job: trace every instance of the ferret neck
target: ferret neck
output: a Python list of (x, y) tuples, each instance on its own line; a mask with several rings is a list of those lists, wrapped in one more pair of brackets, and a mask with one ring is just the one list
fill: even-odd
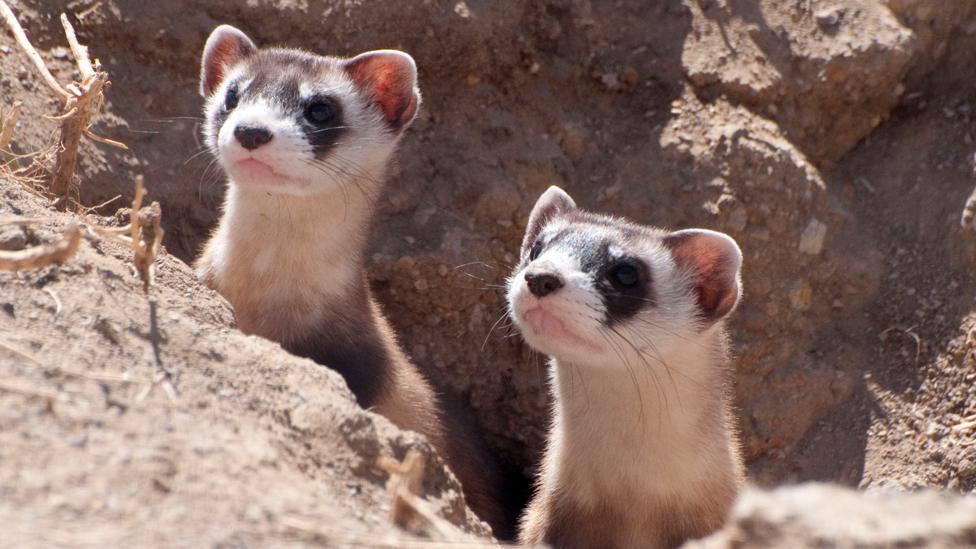
[(558, 415), (566, 437), (574, 437), (570, 430), (601, 431), (608, 434), (607, 442), (611, 444), (616, 440), (623, 447), (635, 448), (634, 437), (686, 432), (713, 411), (721, 400), (720, 393), (723, 389), (723, 333), (719, 325), (677, 345), (665, 345), (644, 349), (643, 359), (618, 360), (608, 364), (579, 364), (553, 359), (551, 374)]
[(292, 252), (305, 255), (309, 261), (321, 257), (330, 257), (347, 261), (360, 262), (365, 245), (374, 202), (357, 189), (334, 190), (308, 196), (299, 196), (284, 194), (275, 194), (262, 190), (245, 188), (232, 183), (229, 188), (224, 213), (235, 227), (242, 223), (252, 229), (251, 234), (263, 237), (265, 243), (255, 242), (247, 243), (257, 249), (273, 245), (277, 247), (276, 252), (285, 254)]
[(220, 244), (213, 247), (211, 261), (219, 276), (215, 286), (234, 306), (242, 330), (283, 342), (305, 337), (316, 330), (339, 310), (351, 318), (369, 318), (368, 288), (366, 283), (364, 259), (374, 202), (353, 186), (344, 192), (338, 190), (311, 196), (279, 195), (230, 183), (225, 203), (225, 212), (214, 240)]

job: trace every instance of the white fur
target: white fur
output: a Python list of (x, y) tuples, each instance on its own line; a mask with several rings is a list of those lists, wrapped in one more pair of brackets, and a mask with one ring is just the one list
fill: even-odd
[[(687, 497), (688, 486), (713, 471), (734, 469), (735, 458), (726, 436), (704, 436), (701, 427), (706, 415), (716, 413), (716, 387), (721, 387), (722, 335), (721, 323), (704, 328), (697, 316), (697, 303), (691, 285), (661, 242), (649, 238), (642, 240), (639, 249), (627, 248), (628, 253), (638, 255), (651, 267), (655, 305), (643, 308), (635, 317), (606, 328), (603, 305), (589, 274), (581, 271), (577, 261), (558, 246), (544, 252), (509, 280), (508, 298), (511, 314), (528, 344), (552, 357), (550, 374), (554, 396), (554, 417), (541, 484), (546, 490), (558, 490), (561, 483), (572, 483), (564, 488), (583, 504), (597, 505), (610, 494), (633, 494), (659, 502), (663, 498)], [(543, 302), (573, 333), (601, 348), (577, 345), (565, 339), (537, 335), (524, 313)], [(541, 267), (562, 277), (564, 287), (540, 300), (529, 292), (523, 273)], [(566, 227), (559, 219), (542, 231), (543, 238)], [(587, 226), (586, 230), (614, 232), (612, 228)], [(640, 501), (633, 501), (634, 509), (648, 509)], [(611, 245), (620, 254), (622, 244)]]
[[(300, 92), (304, 98), (328, 91), (342, 101), (344, 132), (340, 146), (330, 152), (324, 164), (317, 162), (313, 151), (295, 120), (296, 113), (287, 113), (273, 102), (261, 96), (244, 99), (232, 111), (216, 133), (208, 126), (205, 132), (205, 142), (215, 153), (233, 185), (247, 185), (275, 195), (284, 194), (310, 196), (338, 189), (347, 192), (365, 191), (374, 195), (379, 192), (379, 180), (400, 136), (388, 132), (380, 115), (364, 101), (354, 83), (339, 69), (328, 82), (308, 82), (300, 84)], [(250, 83), (242, 67), (238, 66), (230, 71), (208, 100), (205, 111), (211, 119), (224, 105), (228, 88), (232, 83), (245, 88)], [(260, 125), (272, 132), (274, 138), (270, 142), (250, 152), (241, 146), (233, 136), (234, 128), (239, 124)], [(278, 176), (273, 178), (254, 177), (238, 167), (236, 162), (249, 158), (258, 160), (270, 166)], [(339, 188), (352, 179), (357, 179), (358, 187)]]
[[(400, 136), (388, 131), (380, 115), (360, 97), (359, 90), (340, 67), (327, 78), (301, 84), (300, 93), (309, 96), (327, 91), (341, 102), (346, 129), (337, 147), (329, 151), (323, 162), (318, 162), (295, 119), (301, 113), (289, 113), (261, 94), (241, 94), (242, 98), (217, 131), (208, 126), (205, 135), (206, 144), (215, 152), (229, 178), (222, 220), (200, 263), (200, 276), (212, 276), (217, 287), (234, 305), (243, 329), (280, 341), (320, 326), (322, 316), (363, 281), (361, 268), (369, 219), (383, 179), (385, 166)], [(210, 120), (224, 107), (228, 85), (248, 86), (249, 80), (241, 66), (232, 69), (208, 100), (206, 110)], [(238, 124), (260, 125), (274, 133), (271, 141), (250, 152), (232, 136)], [(274, 170), (271, 175), (241, 168), (236, 162), (246, 159), (258, 160)]]

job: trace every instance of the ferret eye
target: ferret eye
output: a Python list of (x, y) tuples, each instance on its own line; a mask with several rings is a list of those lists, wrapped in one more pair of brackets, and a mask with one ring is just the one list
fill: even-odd
[(543, 248), (542, 240), (537, 240), (533, 245), (529, 253), (529, 260), (533, 261), (539, 257)]
[(333, 108), (329, 103), (322, 101), (318, 101), (309, 105), (306, 110), (305, 115), (308, 120), (314, 124), (321, 125), (329, 122), (335, 118), (335, 112)]
[(235, 89), (228, 89), (225, 99), (224, 108), (227, 111), (233, 110), (238, 104), (239, 100), (237, 92)]
[(626, 264), (622, 264), (615, 267), (609, 271), (608, 276), (612, 282), (621, 287), (626, 288), (631, 288), (638, 284), (640, 280), (640, 273), (638, 269), (632, 265)]

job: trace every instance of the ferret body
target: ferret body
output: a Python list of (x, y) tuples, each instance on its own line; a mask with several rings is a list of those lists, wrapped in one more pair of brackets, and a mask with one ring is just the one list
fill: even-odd
[(445, 412), (441, 398), (402, 350), (367, 285), (364, 257), (376, 202), (388, 161), (403, 131), (414, 118), (420, 101), (413, 60), (404, 53), (386, 50), (366, 53), (351, 59), (330, 58), (288, 49), (259, 49), (238, 29), (223, 25), (208, 38), (202, 61), (201, 92), (207, 100), (205, 140), (230, 178), (221, 219), (196, 265), (198, 276), (232, 303), (241, 330), (278, 342), (287, 350), (341, 372), (361, 406), (381, 413), (400, 427), (424, 434), (457, 475), (471, 508), (501, 536), (507, 530), (499, 501), (497, 467), (478, 436), (459, 417)]
[(723, 321), (738, 303), (741, 254), (732, 238), (705, 230), (668, 232), (582, 211), (560, 188), (552, 187), (540, 198), (532, 212), (522, 246), (521, 260), (508, 284), (509, 312), (530, 346), (549, 355), (554, 414), (534, 496), (519, 525), (520, 543), (548, 543), (557, 548), (671, 547), (719, 528), (743, 483), (743, 470), (731, 414), (727, 344)]

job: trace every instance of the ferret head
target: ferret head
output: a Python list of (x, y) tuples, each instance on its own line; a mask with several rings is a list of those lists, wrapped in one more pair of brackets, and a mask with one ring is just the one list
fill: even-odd
[(348, 59), (331, 58), (288, 49), (259, 49), (245, 34), (233, 27), (223, 25), (215, 29), (207, 41), (203, 55), (201, 73), (201, 93), (206, 99), (205, 141), (235, 185), (274, 193), (311, 195), (339, 188), (353, 178), (361, 191), (364, 185), (374, 185), (403, 130), (414, 120), (420, 101), (413, 58), (403, 52), (388, 50), (373, 51)]
[(554, 185), (539, 198), (531, 214), (521, 248), (520, 262), (508, 282), (508, 310), (529, 345), (562, 361), (583, 365), (641, 364), (648, 361), (663, 360), (662, 356), (700, 341), (702, 333), (713, 328), (734, 310), (740, 296), (741, 252), (733, 239), (722, 233), (697, 229), (670, 232), (579, 210), (570, 196)]

